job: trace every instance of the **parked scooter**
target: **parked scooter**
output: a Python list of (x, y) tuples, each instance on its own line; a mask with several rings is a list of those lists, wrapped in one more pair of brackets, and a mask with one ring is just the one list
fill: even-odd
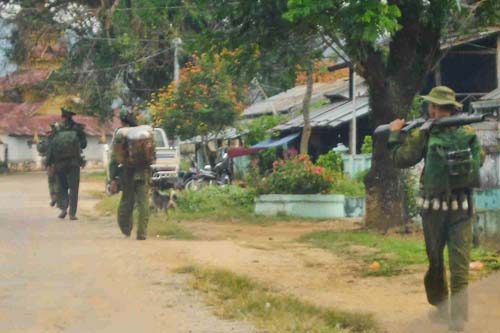
[(187, 177), (185, 179), (184, 188), (188, 190), (197, 190), (203, 187), (210, 185), (224, 186), (225, 185), (231, 184), (232, 180), (230, 169), (230, 163), (228, 154), (226, 152), (222, 154), (222, 159), (217, 163), (213, 169), (209, 166), (206, 166), (202, 169), (196, 168), (196, 173), (192, 173)]

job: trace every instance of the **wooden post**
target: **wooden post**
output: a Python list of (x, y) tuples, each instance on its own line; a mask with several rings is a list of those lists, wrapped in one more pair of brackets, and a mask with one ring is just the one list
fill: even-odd
[(442, 84), (442, 77), (441, 68), (441, 64), (438, 64), (436, 67), (434, 75), (435, 83), (436, 86), (441, 86)]
[(497, 88), (500, 88), (500, 34), (498, 34), (497, 37), (497, 51), (496, 56), (497, 54), (496, 60), (497, 84)]

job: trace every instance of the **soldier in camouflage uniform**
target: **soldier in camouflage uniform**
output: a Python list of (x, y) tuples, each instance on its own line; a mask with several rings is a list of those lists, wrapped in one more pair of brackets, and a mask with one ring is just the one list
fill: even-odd
[[(68, 213), (68, 207), (70, 220), (77, 220), (76, 214), (77, 210), (80, 175), (80, 168), (83, 164), (83, 158), (80, 156), (67, 159), (61, 159), (54, 153), (51, 145), (48, 150), (47, 165), (53, 168), (56, 176), (57, 192), (57, 206), (61, 211), (58, 217), (64, 219)], [(61, 108), (62, 123), (60, 126), (60, 131), (75, 131), (78, 138), (80, 151), (86, 148), (87, 142), (83, 125), (75, 122), (73, 119), (75, 113), (67, 109)]]
[(50, 196), (50, 206), (53, 207), (57, 204), (57, 189), (56, 178), (53, 166), (47, 165), (47, 155), (50, 144), (53, 137), (55, 133), (59, 128), (59, 124), (56, 122), (50, 125), (52, 130), (47, 133), (47, 137), (43, 140), (37, 144), (37, 149), (41, 156), (44, 157), (43, 162), (45, 166), (47, 171), (49, 192)]
[[(145, 240), (147, 237), (147, 227), (149, 219), (149, 203), (148, 199), (150, 176), (151, 178), (151, 168), (147, 166), (141, 168), (124, 165), (119, 165), (113, 152), (111, 157), (110, 166), (110, 176), (112, 180), (111, 190), (115, 193), (117, 186), (116, 181), (119, 177), (122, 189), (122, 196), (120, 200), (118, 211), (118, 222), (121, 232), (129, 238), (133, 228), (133, 215), (134, 205), (137, 204), (139, 214), (138, 219), (137, 240)], [(133, 112), (122, 106), (119, 115), (123, 127), (133, 127), (138, 125)]]
[[(409, 168), (424, 159), (425, 165), (421, 180), (422, 196), (419, 201), (421, 206), (427, 256), (429, 260), (429, 267), (424, 280), (427, 297), (430, 304), (437, 306), (435, 311), (431, 316), (433, 320), (449, 322), (449, 329), (453, 331), (462, 331), (468, 316), (468, 298), (466, 289), (468, 285), (470, 255), (472, 244), (472, 224), (474, 220), (474, 211), (472, 201), (472, 188), (479, 186), (479, 170), (482, 160), (480, 144), (474, 130), (471, 126), (441, 128), (432, 126), (425, 130), (425, 125), (420, 129), (413, 130), (407, 136), (400, 133), (405, 121), (397, 118), (390, 125), (391, 132), (388, 145), (393, 160), (398, 168)], [(431, 119), (450, 116), (463, 106), (456, 101), (454, 91), (446, 87), (436, 87), (423, 99), (427, 101), (429, 115)], [(451, 277), (451, 298), (450, 299), (445, 270), (443, 251), (447, 244)], [(451, 142), (457, 150), (451, 151), (443, 149)]]

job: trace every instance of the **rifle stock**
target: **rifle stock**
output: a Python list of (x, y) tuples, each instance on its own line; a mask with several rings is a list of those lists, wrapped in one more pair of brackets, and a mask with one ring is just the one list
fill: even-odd
[[(447, 127), (468, 125), (469, 124), (481, 122), (485, 120), (486, 116), (485, 114), (476, 114), (472, 114), (460, 115), (433, 119), (432, 122), (431, 127), (438, 126)], [(419, 118), (406, 123), (404, 127), (401, 130), (401, 132), (406, 133), (415, 128), (420, 127), (429, 119)], [(390, 125), (388, 124), (378, 125), (374, 132), (374, 135), (379, 135), (386, 134), (390, 132)]]

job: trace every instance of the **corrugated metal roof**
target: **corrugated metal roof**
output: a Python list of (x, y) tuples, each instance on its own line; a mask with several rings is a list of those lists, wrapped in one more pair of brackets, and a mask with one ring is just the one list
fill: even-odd
[[(253, 104), (244, 110), (243, 115), (245, 117), (254, 117), (273, 113), (273, 106), (277, 113), (283, 113), (302, 108), (303, 99), (306, 91), (306, 85), (298, 86), (259, 102)], [(342, 78), (333, 82), (323, 83), (314, 83), (311, 101), (313, 103), (321, 99), (325, 99), (324, 94), (330, 93), (348, 95), (349, 87), (349, 83), (348, 78)], [(357, 85), (364, 85), (364, 81), (361, 77), (357, 76)]]
[(473, 108), (477, 110), (482, 109), (495, 108), (500, 107), (500, 88), (498, 88), (481, 97), (479, 101), (473, 102), (471, 103)]
[[(353, 105), (351, 101), (346, 101), (328, 105), (312, 112), (310, 119), (312, 127), (336, 127), (352, 119), (353, 115)], [(282, 131), (300, 128), (302, 128), (304, 124), (303, 116), (301, 115), (291, 120), (281, 124), (273, 128), (273, 131)], [(369, 113), (369, 100), (367, 96), (364, 96), (356, 98), (356, 118), (360, 117)]]
[(491, 27), (486, 27), (474, 32), (467, 34), (461, 34), (452, 36), (448, 38), (441, 42), (441, 48), (442, 50), (446, 49), (473, 41), (488, 37), (488, 36), (500, 33), (500, 26), (495, 26)]
[(480, 98), (481, 100), (485, 100), (500, 99), (500, 88), (498, 88), (492, 91)]

